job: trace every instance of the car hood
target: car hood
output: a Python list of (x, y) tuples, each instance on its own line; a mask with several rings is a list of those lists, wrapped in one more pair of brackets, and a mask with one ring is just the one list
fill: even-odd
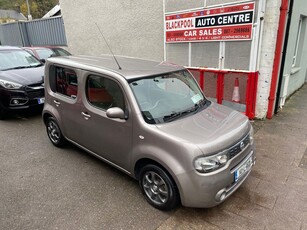
[(169, 123), (165, 123), (157, 125), (157, 128), (173, 138), (175, 138), (182, 142), (188, 142), (196, 145), (205, 154), (219, 151), (228, 147), (239, 141), (250, 129), (250, 123), (247, 117), (241, 113), (219, 104), (211, 103), (210, 106), (198, 113)]
[(0, 79), (1, 79), (24, 85), (29, 85), (38, 83), (42, 83), (44, 79), (44, 66), (41, 66), (37, 67), (21, 69), (11, 70), (4, 71), (0, 71)]

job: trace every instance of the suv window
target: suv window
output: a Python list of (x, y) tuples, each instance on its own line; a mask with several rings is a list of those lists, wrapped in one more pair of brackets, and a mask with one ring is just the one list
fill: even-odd
[(56, 84), (55, 90), (56, 92), (64, 95), (70, 97), (75, 98), (77, 94), (78, 90), (78, 85), (77, 76), (75, 72), (73, 70), (61, 67), (55, 67), (55, 86)]
[(90, 75), (87, 79), (86, 90), (88, 102), (96, 107), (106, 110), (109, 108), (114, 107), (118, 107), (124, 110), (124, 97), (121, 89), (118, 84), (114, 81), (104, 77), (94, 75)]

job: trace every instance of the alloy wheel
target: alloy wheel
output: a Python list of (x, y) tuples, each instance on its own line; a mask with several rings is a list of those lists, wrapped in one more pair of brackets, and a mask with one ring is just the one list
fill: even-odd
[(169, 197), (169, 191), (168, 187), (166, 183), (160, 175), (155, 172), (151, 171), (149, 171), (144, 174), (143, 179), (143, 183), (142, 181), (143, 188), (148, 198), (154, 203), (158, 205), (160, 205), (164, 204), (168, 201)]
[(61, 136), (60, 130), (58, 126), (53, 120), (49, 120), (48, 124), (47, 125), (47, 129), (48, 135), (51, 141), (55, 144), (59, 143)]

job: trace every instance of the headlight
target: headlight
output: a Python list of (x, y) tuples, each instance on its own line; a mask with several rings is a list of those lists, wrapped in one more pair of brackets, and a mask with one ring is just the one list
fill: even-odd
[(0, 85), (5, 88), (8, 89), (18, 89), (22, 87), (22, 85), (17, 83), (12, 82), (4, 80), (1, 80), (0, 78)]
[(196, 159), (194, 163), (195, 168), (198, 172), (203, 173), (211, 172), (218, 169), (219, 168), (223, 167), (228, 161), (228, 152), (226, 151), (222, 151), (224, 152), (218, 153), (218, 154), (206, 157), (201, 157)]
[(254, 142), (254, 130), (252, 126), (251, 127), (249, 135), (250, 143), (252, 146)]

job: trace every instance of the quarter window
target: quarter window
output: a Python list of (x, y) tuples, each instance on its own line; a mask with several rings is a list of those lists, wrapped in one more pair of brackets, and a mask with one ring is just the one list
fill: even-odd
[(88, 77), (86, 87), (87, 98), (90, 103), (96, 107), (105, 110), (112, 107), (118, 107), (124, 110), (124, 97), (121, 89), (117, 83), (112, 80), (109, 79), (104, 77), (93, 75), (92, 75)]
[(78, 85), (77, 76), (75, 72), (73, 70), (61, 67), (55, 67), (56, 92), (64, 95), (69, 97), (76, 98), (78, 89)]

